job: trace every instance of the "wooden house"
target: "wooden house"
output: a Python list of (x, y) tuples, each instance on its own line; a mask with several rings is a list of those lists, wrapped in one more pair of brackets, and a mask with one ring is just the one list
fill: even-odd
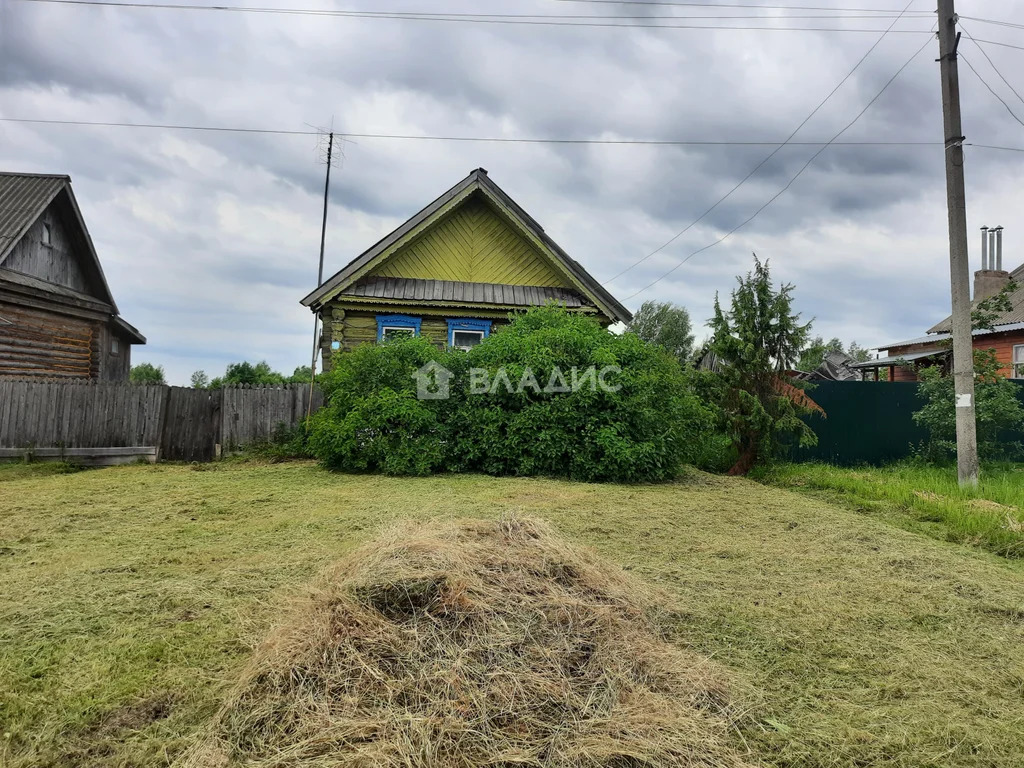
[(6, 173), (0, 171), (0, 376), (86, 378), (110, 381), (128, 380), (132, 344), (145, 344), (145, 337), (120, 317), (67, 176)]
[[(1024, 263), (1011, 272), (1003, 269), (1002, 247), (1003, 227), (991, 229), (984, 227), (982, 231), (982, 268), (975, 272), (972, 308), (980, 302), (1001, 292), (1009, 285), (1017, 286), (1009, 295), (1010, 310), (998, 312), (991, 328), (973, 330), (973, 345), (975, 349), (993, 350), (1001, 367), (1000, 374), (1007, 377), (1024, 380)], [(884, 355), (879, 359), (857, 364), (853, 367), (872, 371), (875, 379), (879, 379), (879, 370), (887, 370), (888, 381), (917, 381), (919, 368), (937, 365), (949, 366), (952, 317), (950, 316), (931, 327), (922, 337), (882, 345), (878, 348)]]
[(552, 301), (592, 317), (605, 326), (631, 320), (631, 313), (549, 237), (542, 227), (489, 178), (486, 169), (477, 169), (363, 253), (301, 301), (320, 315), (324, 327), (321, 344), (325, 369), (329, 367), (331, 354), (398, 335), (422, 335), (440, 346), (467, 348), (475, 345), (508, 320), (511, 313)]

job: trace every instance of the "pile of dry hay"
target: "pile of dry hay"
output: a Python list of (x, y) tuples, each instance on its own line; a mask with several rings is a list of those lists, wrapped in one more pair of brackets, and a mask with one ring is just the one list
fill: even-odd
[(622, 571), (553, 536), (543, 524), (529, 519), (496, 522), (461, 522), (400, 529), (361, 549), (331, 570), (311, 598), (299, 604), (287, 625), (273, 633), (255, 657), (204, 739), (181, 762), (187, 766), (437, 766), (441, 767), (516, 766), (745, 766), (726, 742), (730, 704), (720, 675), (707, 660), (674, 648), (660, 638), (650, 618), (654, 603), (645, 588)]

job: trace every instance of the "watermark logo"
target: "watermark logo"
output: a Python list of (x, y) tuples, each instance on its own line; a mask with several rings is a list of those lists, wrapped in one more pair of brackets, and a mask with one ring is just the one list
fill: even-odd
[(431, 361), (419, 369), (413, 374), (417, 387), (417, 398), (421, 400), (447, 400), (450, 396), (450, 382), (454, 375), (449, 369), (435, 361)]
[[(577, 392), (585, 389), (594, 392), (599, 391), (613, 393), (621, 390), (621, 384), (616, 383), (612, 377), (622, 372), (619, 366), (606, 366), (599, 369), (594, 365), (581, 369), (575, 366), (567, 372), (557, 367), (546, 377), (538, 377), (532, 369), (526, 366), (519, 374), (511, 373), (503, 366), (492, 372), (484, 368), (470, 368), (469, 373), (469, 383), (468, 394), (473, 395), (495, 395), (500, 393), (519, 394), (526, 392), (550, 394)], [(423, 400), (449, 399), (454, 373), (436, 361), (432, 361), (412, 374), (417, 384), (417, 398)]]

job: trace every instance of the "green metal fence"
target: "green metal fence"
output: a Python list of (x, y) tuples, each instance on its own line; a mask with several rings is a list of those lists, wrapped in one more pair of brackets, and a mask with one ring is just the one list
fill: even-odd
[[(818, 436), (818, 446), (808, 449), (794, 449), (791, 458), (795, 461), (820, 461), (846, 466), (861, 464), (883, 464), (909, 457), (915, 445), (927, 440), (928, 433), (913, 422), (912, 413), (924, 405), (918, 392), (919, 384), (903, 382), (830, 382), (817, 382), (808, 393), (826, 412), (827, 419), (815, 414), (805, 419)], [(1024, 442), (1024, 435), (1012, 435), (1008, 440)], [(1024, 384), (1018, 390), (1018, 397), (1024, 402)]]

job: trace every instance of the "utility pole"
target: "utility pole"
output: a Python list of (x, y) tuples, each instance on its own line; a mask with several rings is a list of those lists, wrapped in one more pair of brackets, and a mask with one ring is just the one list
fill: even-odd
[(975, 399), (969, 263), (964, 171), (964, 158), (958, 73), (957, 50), (960, 38), (956, 28), (958, 19), (954, 7), (954, 0), (938, 0), (938, 28), (945, 148), (952, 310), (953, 371), (955, 396), (958, 477), (960, 486), (977, 486), (979, 474), (975, 412)]
[[(322, 285), (323, 277), (325, 242), (328, 211), (330, 180), (333, 146), (333, 130), (328, 135), (328, 144), (326, 158), (326, 174), (324, 192), (322, 222), (319, 257), (317, 288)], [(307, 408), (307, 421), (311, 413), (314, 386), (316, 374), (316, 363), (319, 344), (319, 314), (315, 314), (311, 366), (311, 377), (310, 390)]]

